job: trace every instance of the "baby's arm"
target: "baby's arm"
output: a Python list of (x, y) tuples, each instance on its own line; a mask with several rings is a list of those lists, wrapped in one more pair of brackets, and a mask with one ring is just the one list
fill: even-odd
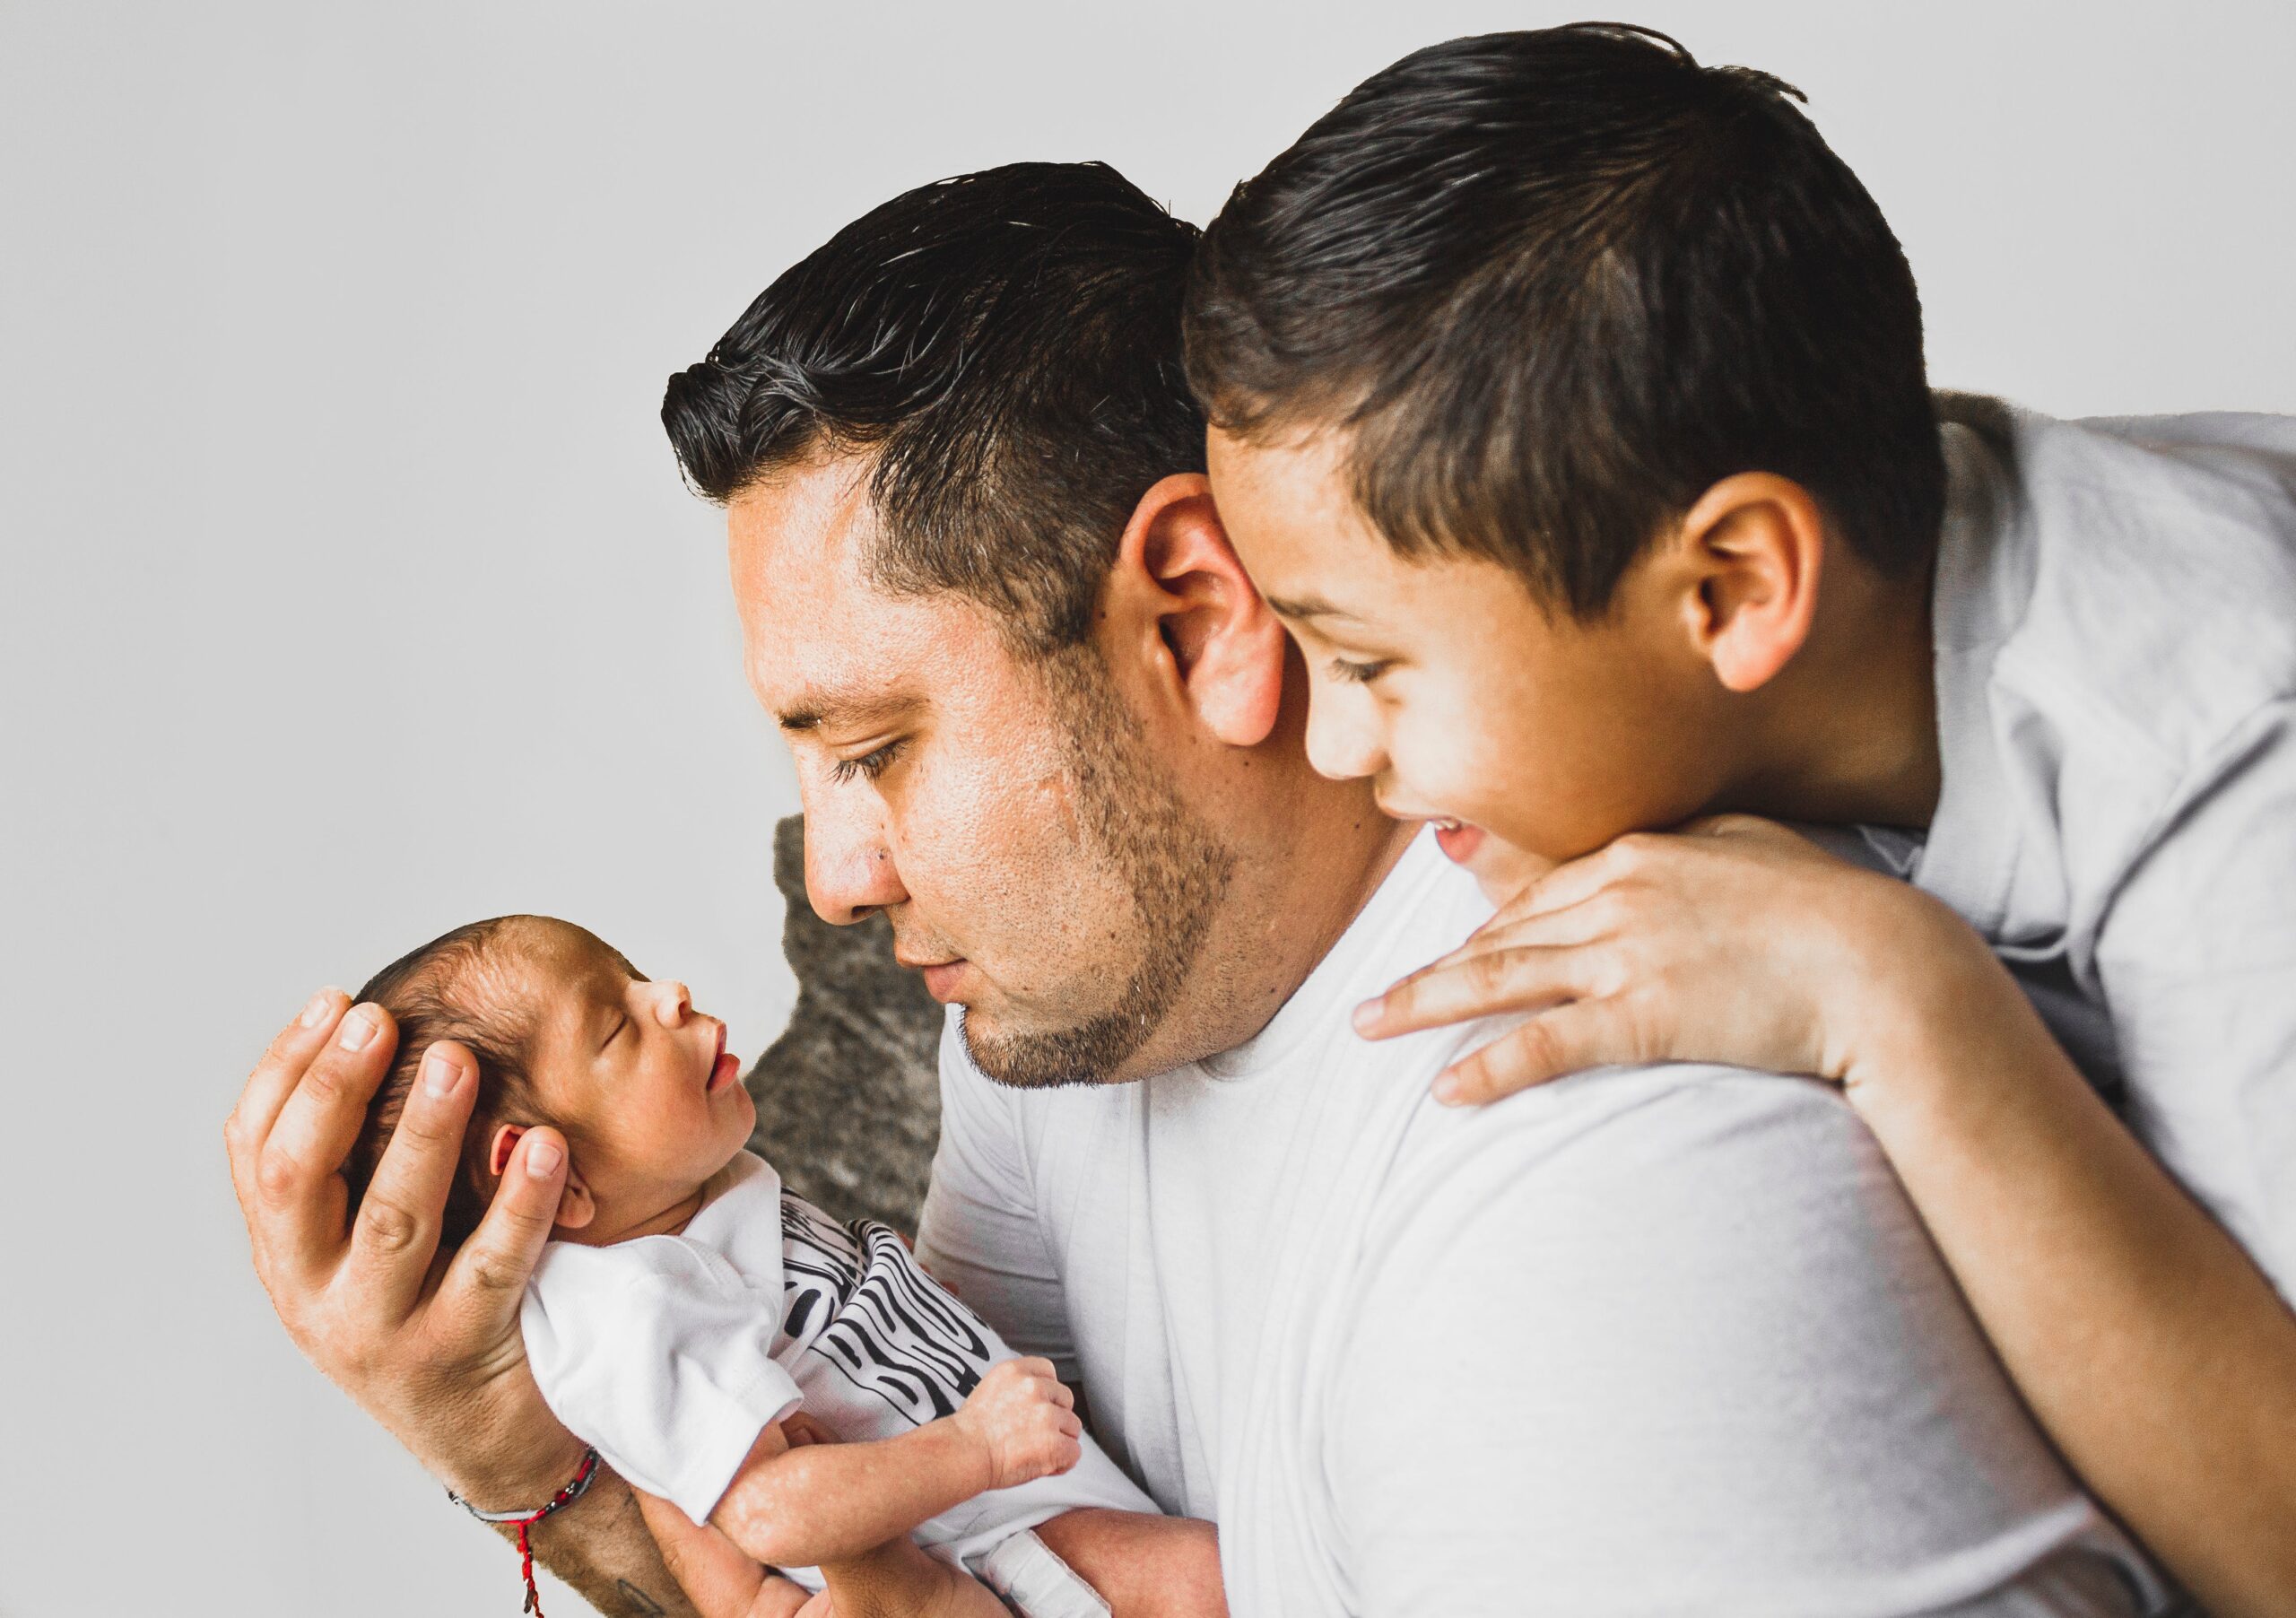
[(1079, 1508), (1038, 1525), (1036, 1535), (1108, 1602), (1116, 1618), (1228, 1618), (1214, 1526), (1206, 1521), (1097, 1508)]
[(793, 1446), (780, 1423), (767, 1426), (709, 1519), (747, 1554), (770, 1566), (811, 1566), (846, 1561), (899, 1537), (978, 1494), (1067, 1471), (1081, 1458), (1081, 1428), (1069, 1394), (1043, 1359), (1002, 1361), (988, 1371), (959, 1412), (891, 1439), (874, 1441)]

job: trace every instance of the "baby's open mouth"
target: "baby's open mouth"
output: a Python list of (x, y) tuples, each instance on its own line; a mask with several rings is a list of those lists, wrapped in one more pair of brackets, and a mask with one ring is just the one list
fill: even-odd
[(714, 1093), (739, 1076), (739, 1060), (726, 1050), (726, 1030), (722, 1022), (718, 1025), (716, 1050), (706, 1083), (707, 1091)]

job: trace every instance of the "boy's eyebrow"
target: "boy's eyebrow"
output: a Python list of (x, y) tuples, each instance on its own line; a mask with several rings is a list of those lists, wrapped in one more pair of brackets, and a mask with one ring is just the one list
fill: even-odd
[(1265, 596), (1267, 606), (1280, 616), (1302, 619), (1341, 618), (1358, 622), (1361, 622), (1356, 615), (1319, 596), (1306, 596), (1295, 597)]

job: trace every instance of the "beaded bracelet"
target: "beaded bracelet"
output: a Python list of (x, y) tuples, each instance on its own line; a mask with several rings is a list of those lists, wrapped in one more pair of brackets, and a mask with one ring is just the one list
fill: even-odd
[(596, 1448), (588, 1448), (574, 1477), (539, 1509), (491, 1512), (480, 1509), (448, 1488), (448, 1498), (482, 1521), (494, 1525), (515, 1525), (517, 1528), (517, 1544), (526, 1593), (522, 1612), (544, 1618), (535, 1573), (529, 1535), (533, 1527), (583, 1495), (591, 1484), (601, 1460)]

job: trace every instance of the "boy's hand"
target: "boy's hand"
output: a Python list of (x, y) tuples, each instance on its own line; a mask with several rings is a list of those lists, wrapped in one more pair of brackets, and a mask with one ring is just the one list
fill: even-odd
[(1070, 1470), (1081, 1458), (1082, 1423), (1074, 1413), (1072, 1394), (1057, 1379), (1049, 1360), (1025, 1357), (996, 1364), (981, 1379), (952, 1421), (978, 1444), (987, 1457), (992, 1489), (1008, 1488)]
[(1412, 975), (1357, 1011), (1357, 1031), (1377, 1040), (1494, 1013), (1530, 1012), (1530, 1019), (1439, 1074), (1434, 1093), (1448, 1103), (1481, 1103), (1587, 1066), (1686, 1060), (1813, 1074), (1855, 1087), (1862, 1076), (1860, 1057), (1916, 1005), (1935, 1001), (1947, 983), (1988, 986), (1999, 975), (1982, 940), (1942, 905), (1907, 884), (1838, 860), (1784, 827), (1749, 816), (1724, 816), (1692, 823), (1676, 833), (1629, 836), (1532, 882), (1458, 950)]

